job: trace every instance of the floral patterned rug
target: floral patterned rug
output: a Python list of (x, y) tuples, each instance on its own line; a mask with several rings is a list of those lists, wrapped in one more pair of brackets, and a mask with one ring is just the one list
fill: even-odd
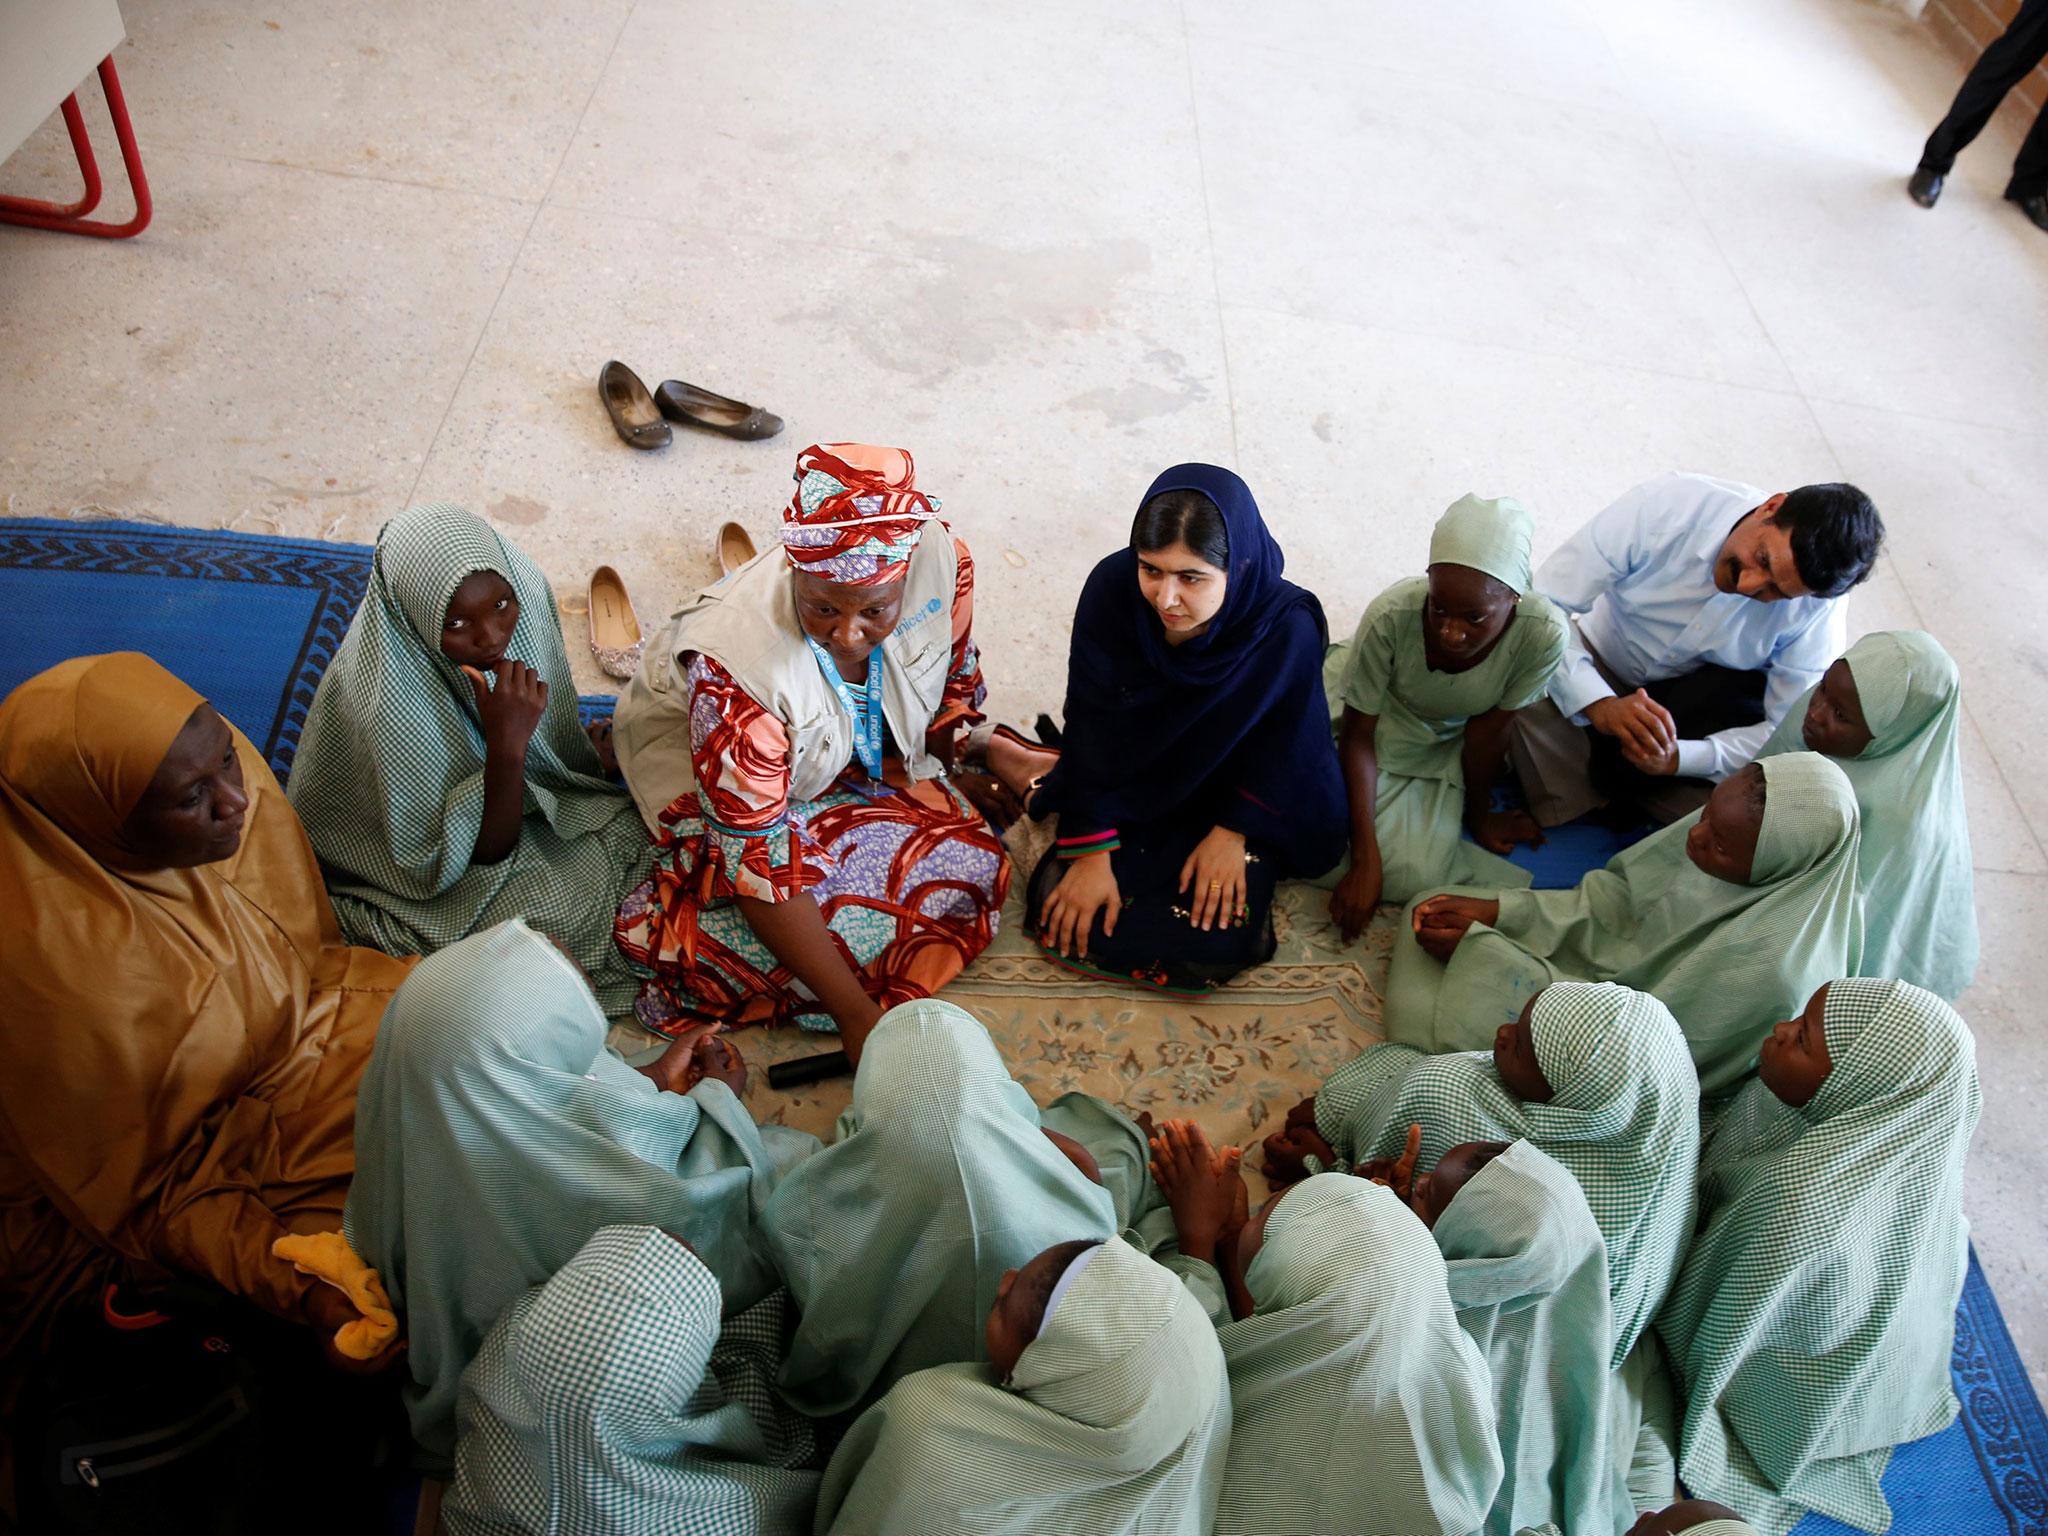
[[(1018, 869), (996, 941), (941, 994), (985, 1023), (1019, 1082), (1042, 1104), (1073, 1090), (1087, 1091), (1135, 1116), (1191, 1116), (1218, 1142), (1251, 1147), (1338, 1066), (1381, 1037), (1382, 993), (1398, 909), (1387, 908), (1356, 944), (1345, 946), (1327, 917), (1328, 892), (1295, 882), (1280, 885), (1274, 911), (1278, 948), (1273, 959), (1201, 999), (1183, 999), (1077, 974), (1050, 961), (1024, 931), (1022, 889), (1047, 834), (1016, 828), (1007, 840)], [(826, 1137), (851, 1096), (850, 1076), (783, 1091), (768, 1086), (765, 1068), (776, 1062), (834, 1048), (832, 1038), (789, 1029), (748, 1029), (731, 1036), (750, 1066), (746, 1103), (759, 1120), (793, 1126)], [(650, 1037), (622, 1025), (613, 1041), (631, 1055), (646, 1049)]]

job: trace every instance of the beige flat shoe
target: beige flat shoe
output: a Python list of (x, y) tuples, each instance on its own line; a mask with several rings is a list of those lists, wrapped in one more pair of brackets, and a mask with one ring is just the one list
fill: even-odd
[(753, 541), (743, 526), (739, 522), (728, 521), (719, 528), (715, 540), (715, 550), (722, 575), (728, 575), (757, 556), (757, 551)]
[(623, 580), (612, 566), (602, 565), (590, 576), (588, 617), (591, 650), (606, 674), (627, 681), (636, 674), (644, 647), (644, 636)]

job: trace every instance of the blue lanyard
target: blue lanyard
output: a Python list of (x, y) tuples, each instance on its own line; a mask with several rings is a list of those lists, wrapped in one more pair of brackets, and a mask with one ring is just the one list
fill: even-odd
[(857, 698), (826, 650), (807, 634), (806, 640), (823, 674), (852, 718), (854, 729), (854, 749), (869, 778), (879, 782), (883, 776), (883, 711), (881, 694), (884, 652), (879, 645), (870, 653), (864, 699)]

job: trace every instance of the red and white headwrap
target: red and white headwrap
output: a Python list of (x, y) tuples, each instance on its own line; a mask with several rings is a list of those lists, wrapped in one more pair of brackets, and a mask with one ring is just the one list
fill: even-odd
[(939, 502), (915, 490), (913, 460), (906, 450), (849, 443), (813, 445), (799, 453), (794, 476), (797, 488), (784, 515), (781, 537), (792, 566), (838, 584), (881, 585), (903, 576), (926, 523), (939, 517)]

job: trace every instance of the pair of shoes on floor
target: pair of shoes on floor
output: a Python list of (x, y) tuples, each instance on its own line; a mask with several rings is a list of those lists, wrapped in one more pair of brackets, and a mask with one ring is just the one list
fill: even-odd
[[(591, 574), (588, 591), (588, 620), (591, 650), (603, 671), (615, 678), (628, 681), (636, 674), (644, 652), (645, 636), (622, 578), (614, 567), (604, 564)], [(722, 575), (727, 575), (756, 556), (754, 543), (742, 524), (728, 521), (720, 526), (713, 544)]]
[(785, 426), (780, 416), (678, 380), (664, 380), (651, 395), (636, 373), (620, 361), (610, 360), (600, 372), (599, 393), (618, 436), (630, 446), (645, 450), (668, 446), (672, 439), (671, 422), (694, 426), (740, 440), (761, 440), (778, 434)]

